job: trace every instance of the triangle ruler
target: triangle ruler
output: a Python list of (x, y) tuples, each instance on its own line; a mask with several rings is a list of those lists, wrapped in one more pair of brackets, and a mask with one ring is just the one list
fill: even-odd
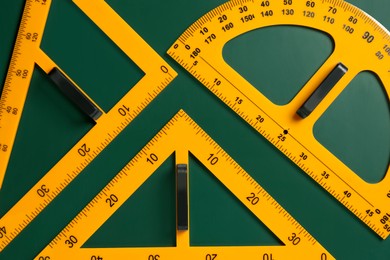
[[(208, 135), (181, 109), (157, 134), (107, 185), (63, 230), (35, 259), (40, 260), (50, 260), (67, 258), (76, 259), (154, 259), (182, 259), (185, 255), (185, 259), (265, 259), (269, 260), (296, 259), (313, 259), (324, 260), (335, 259), (326, 250), (243, 169)], [(83, 245), (99, 227), (105, 223), (121, 206), (161, 165), (171, 154), (175, 154), (176, 167), (176, 174), (177, 226), (175, 247), (109, 248), (84, 248)], [(188, 162), (189, 152), (194, 156), (261, 221), (285, 244), (280, 246), (227, 246), (215, 247), (191, 246), (189, 237), (190, 227), (190, 216), (189, 205), (192, 201), (189, 197), (188, 190), (191, 185), (188, 177), (190, 173)]]
[(58, 87), (68, 97), (85, 113), (96, 123), (88, 133), (80, 139), (56, 165), (23, 196), (0, 220), (0, 252), (94, 159), (99, 155), (166, 86), (178, 75), (104, 0), (91, 1), (85, 0), (74, 0), (75, 6), (79, 7), (145, 74), (139, 82), (128, 91), (108, 112), (104, 111), (77, 86), (53, 60), (40, 49), (40, 44), (43, 37), (46, 21), (50, 10), (51, 0), (27, 0), (13, 52), (0, 103), (0, 182), (2, 182), (15, 138), (16, 133), (35, 65), (39, 66)]
[[(383, 84), (385, 97), (389, 103), (390, 83), (390, 33), (374, 19), (359, 9), (341, 0), (298, 1), (231, 0), (207, 13), (189, 27), (169, 49), (168, 54), (179, 63), (222, 101), (298, 166), (339, 201), (383, 239), (390, 235), (390, 169), (387, 163), (385, 179), (376, 184), (367, 183), (326, 148), (316, 140), (313, 134), (313, 126), (321, 116), (358, 73), (365, 71), (373, 71)], [(238, 36), (250, 31), (276, 25), (288, 25), (308, 27), (324, 32), (332, 37), (335, 47), (332, 54), (297, 94), (289, 104), (280, 106), (273, 103), (223, 60), (222, 51), (226, 43)]]

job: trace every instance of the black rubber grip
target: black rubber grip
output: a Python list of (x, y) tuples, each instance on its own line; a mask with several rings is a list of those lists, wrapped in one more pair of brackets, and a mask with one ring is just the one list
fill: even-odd
[(341, 63), (339, 63), (326, 78), (307, 100), (298, 110), (296, 113), (302, 118), (305, 118), (310, 115), (313, 111), (326, 96), (330, 91), (346, 73), (349, 69)]
[(177, 229), (180, 230), (188, 230), (188, 197), (187, 176), (188, 178), (187, 169), (187, 165), (185, 164), (178, 164), (177, 167)]
[(94, 104), (74, 85), (58, 68), (54, 68), (48, 74), (51, 79), (57, 86), (64, 95), (66, 96), (73, 102), (86, 114), (94, 120), (96, 120), (102, 115), (102, 111)]

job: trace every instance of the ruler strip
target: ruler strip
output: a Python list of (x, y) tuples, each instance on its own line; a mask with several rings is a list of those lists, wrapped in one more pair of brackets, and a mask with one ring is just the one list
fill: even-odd
[(40, 45), (49, 11), (51, 1), (41, 1), (27, 0), (25, 6), (10, 63), (0, 101), (0, 187), (2, 185), (11, 153), (26, 98), (33, 73), (35, 63), (34, 55)]

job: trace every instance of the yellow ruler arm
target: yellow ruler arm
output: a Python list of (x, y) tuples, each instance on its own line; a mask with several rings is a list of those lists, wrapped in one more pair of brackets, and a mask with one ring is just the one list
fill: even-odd
[(0, 188), (2, 184), (11, 153), (26, 98), (33, 73), (35, 62), (34, 54), (38, 51), (41, 43), (46, 22), (49, 12), (51, 1), (39, 1), (27, 0), (25, 6), (17, 37), (11, 59), (0, 101)]

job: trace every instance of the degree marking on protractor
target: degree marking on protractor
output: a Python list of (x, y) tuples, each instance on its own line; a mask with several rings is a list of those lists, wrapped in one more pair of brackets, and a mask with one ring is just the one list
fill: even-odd
[[(292, 1), (291, 5), (283, 5), (283, 1), (244, 0), (240, 1), (231, 0), (206, 14), (191, 26), (168, 50), (168, 54), (186, 69), (213, 93), (317, 182), (380, 236), (385, 239), (390, 233), (390, 223), (383, 218), (390, 212), (390, 166), (387, 170), (386, 176), (379, 184), (368, 184), (318, 142), (314, 136), (312, 130), (315, 123), (360, 71), (373, 71), (381, 79), (388, 97), (390, 92), (388, 66), (390, 59), (390, 33), (372, 18), (357, 8), (343, 1), (338, 0), (308, 1)], [(222, 56), (222, 49), (227, 42), (244, 33), (260, 28), (276, 25), (293, 25), (313, 28), (324, 32), (331, 36), (335, 43), (334, 51), (290, 103), (284, 106), (276, 106), (226, 63)], [(342, 63), (349, 69), (307, 118), (303, 119), (295, 114), (298, 110), (338, 63)], [(268, 2), (268, 6), (260, 4)]]
[[(104, 259), (124, 259), (125, 257), (133, 259), (147, 259), (151, 255), (159, 255), (160, 259), (180, 259), (184, 256), (192, 260), (205, 258), (208, 254), (217, 255), (219, 259), (244, 259), (264, 257), (272, 255), (274, 259), (322, 259), (334, 259), (316, 240), (243, 169), (203, 130), (181, 109), (153, 138), (113, 179), (52, 241), (35, 259), (40, 259), (72, 256), (72, 259), (89, 259), (93, 256), (98, 256)], [(286, 245), (278, 246), (251, 246), (191, 247), (189, 239), (189, 233), (191, 229), (177, 231), (177, 243), (176, 247), (112, 248), (83, 248), (83, 244), (103, 225), (162, 164), (172, 153), (175, 153), (176, 164), (188, 163), (188, 154), (190, 153), (194, 156), (261, 221)], [(112, 207), (108, 204), (107, 200), (113, 202)], [(189, 169), (188, 174), (192, 174)]]
[[(162, 90), (176, 77), (177, 73), (111, 8), (102, 0), (92, 1), (74, 0), (75, 4), (99, 27), (103, 30), (112, 41), (135, 63), (142, 69), (145, 74), (143, 78), (113, 106), (109, 112), (105, 113), (96, 121), (96, 125), (75, 144), (62, 159), (58, 162), (0, 219), (0, 252), (71, 182), (76, 178), (81, 171), (102, 152)], [(57, 66), (44, 52), (37, 48), (32, 53), (34, 61), (47, 73)], [(32, 20), (27, 20), (21, 27), (25, 27), (33, 23), (45, 23), (44, 17), (31, 17)], [(40, 7), (41, 2), (33, 0), (28, 0), (31, 14)], [(44, 4), (48, 11), (51, 1), (47, 0)], [(149, 59), (144, 59), (145, 55)]]

